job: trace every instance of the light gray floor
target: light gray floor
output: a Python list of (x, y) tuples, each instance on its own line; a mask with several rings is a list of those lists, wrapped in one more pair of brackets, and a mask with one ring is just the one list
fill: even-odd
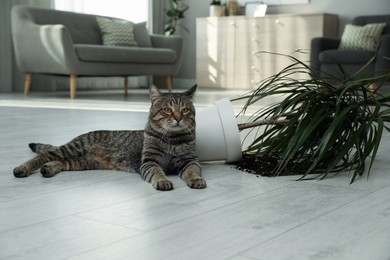
[[(30, 142), (42, 142), (61, 144), (84, 132), (99, 129), (136, 129), (144, 127), (136, 122), (145, 115), (142, 111), (147, 110), (147, 97), (143, 90), (137, 90), (129, 97), (124, 99), (121, 94), (105, 94), (107, 102), (98, 94), (81, 93), (77, 101), (68, 101), (67, 93), (59, 94), (32, 93), (32, 97), (25, 99), (19, 94), (0, 94), (0, 101), (0, 259), (233, 259), (237, 260), (252, 259), (390, 259), (390, 168), (388, 164), (390, 151), (389, 134), (384, 136), (382, 145), (369, 179), (363, 177), (350, 186), (348, 173), (321, 181), (295, 181), (296, 177), (279, 177), (273, 178), (257, 177), (234, 169), (234, 165), (214, 164), (203, 164), (203, 173), (209, 185), (206, 190), (190, 190), (177, 176), (170, 176), (176, 188), (169, 192), (157, 192), (136, 174), (106, 171), (65, 172), (47, 180), (38, 173), (23, 179), (13, 178), (12, 171), (15, 166), (33, 156), (26, 145)], [(236, 95), (232, 93), (201, 92), (198, 97), (197, 106), (203, 106), (224, 94)]]

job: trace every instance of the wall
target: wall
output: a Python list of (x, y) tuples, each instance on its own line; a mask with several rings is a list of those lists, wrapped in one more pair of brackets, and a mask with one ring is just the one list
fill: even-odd
[[(344, 0), (310, 0), (309, 4), (275, 6), (269, 6), (267, 12), (269, 14), (275, 14), (288, 13), (292, 14), (313, 13), (333, 13), (339, 15), (340, 23), (340, 32), (341, 34), (346, 23), (349, 23), (353, 17), (360, 15), (390, 14), (390, 0), (372, 0), (368, 1)], [(176, 77), (176, 81), (178, 86), (191, 84), (195, 82), (195, 69), (196, 55), (195, 50), (196, 24), (195, 26), (196, 17), (207, 17), (209, 12), (209, 5), (212, 0), (198, 0), (196, 1), (184, 0), (191, 8), (186, 12), (184, 24), (190, 30), (190, 34), (182, 30), (181, 34), (184, 38), (185, 48), (185, 52), (183, 64), (181, 71)], [(240, 3), (245, 3), (245, 0), (239, 0)], [(222, 0), (223, 3), (227, 0)]]

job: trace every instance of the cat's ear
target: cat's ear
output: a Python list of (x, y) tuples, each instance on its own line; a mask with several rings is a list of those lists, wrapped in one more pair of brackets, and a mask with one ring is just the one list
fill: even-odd
[(193, 98), (195, 92), (197, 88), (197, 84), (195, 84), (195, 85), (186, 91), (182, 93), (182, 94), (191, 98)]
[(158, 88), (158, 87), (153, 84), (151, 84), (149, 88), (149, 92), (150, 98), (152, 103), (154, 104), (155, 101), (162, 97), (162, 94)]

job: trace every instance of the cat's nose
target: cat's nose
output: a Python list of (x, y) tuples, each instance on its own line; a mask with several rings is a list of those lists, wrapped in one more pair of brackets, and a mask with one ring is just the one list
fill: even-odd
[(182, 115), (179, 113), (175, 113), (174, 112), (173, 117), (177, 122), (178, 124), (182, 119)]

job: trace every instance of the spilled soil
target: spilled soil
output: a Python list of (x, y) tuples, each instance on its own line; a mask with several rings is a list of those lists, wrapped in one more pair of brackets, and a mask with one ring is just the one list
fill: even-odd
[(272, 177), (276, 176), (275, 171), (278, 162), (275, 158), (271, 158), (261, 157), (256, 155), (243, 153), (241, 161), (237, 162), (236, 168), (242, 171), (252, 174), (263, 176)]

